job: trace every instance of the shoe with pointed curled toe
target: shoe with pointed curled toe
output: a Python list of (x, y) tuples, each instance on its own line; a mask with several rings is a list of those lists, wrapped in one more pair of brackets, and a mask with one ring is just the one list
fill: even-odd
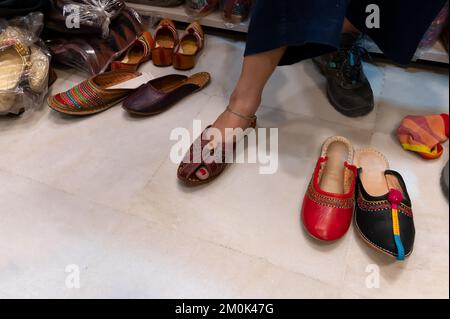
[(308, 233), (313, 237), (319, 240), (326, 241), (334, 241), (343, 237), (347, 232), (351, 224), (354, 205), (354, 192), (357, 172), (356, 168), (353, 164), (353, 156), (354, 152), (352, 144), (345, 137), (330, 137), (323, 145), (321, 156), (318, 161), (311, 181), (303, 201), (302, 212), (302, 221)]
[(357, 230), (365, 241), (371, 246), (384, 253), (396, 258), (397, 260), (401, 261), (412, 254), (415, 237), (415, 229), (414, 225), (411, 201), (404, 181), (401, 175), (397, 172), (389, 169), (389, 165), (384, 155), (377, 151), (372, 149), (366, 149), (362, 150), (358, 150), (355, 157), (355, 162), (358, 167), (358, 172), (356, 188), (357, 198), (355, 212), (355, 222)]
[(195, 67), (196, 62), (204, 46), (205, 37), (204, 32), (201, 26), (198, 22), (192, 22), (187, 28), (178, 45), (175, 49), (173, 59), (173, 65), (175, 69), (182, 70), (189, 70)]
[(159, 24), (154, 34), (154, 39), (155, 43), (154, 48), (152, 51), (152, 59), (155, 66), (169, 66), (173, 64), (173, 57), (175, 48), (178, 44), (179, 40), (178, 33), (176, 29), (175, 24), (169, 19), (163, 19)]
[(150, 60), (151, 58), (152, 51), (155, 45), (154, 40), (150, 32), (146, 31), (141, 34), (141, 35), (130, 47), (127, 51), (124, 57), (121, 61), (116, 61), (112, 62), (111, 67), (112, 70), (119, 70), (136, 71), (141, 64)]

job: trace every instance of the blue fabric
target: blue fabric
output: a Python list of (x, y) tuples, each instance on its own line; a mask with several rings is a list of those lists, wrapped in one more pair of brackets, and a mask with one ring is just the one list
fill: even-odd
[[(349, 4), (348, 0), (257, 0), (250, 25), (245, 56), (260, 53), (288, 45), (288, 50), (279, 65), (291, 64), (337, 50), (340, 45), (340, 36), (345, 16), (361, 31), (369, 35), (390, 59), (403, 65), (410, 62), (422, 37), (434, 19), (445, 4), (446, 0), (352, 0)], [(367, 17), (366, 8), (370, 4), (378, 4), (381, 11), (381, 29), (367, 29), (365, 23)]]
[(399, 235), (394, 235), (394, 238), (397, 249), (397, 260), (400, 261), (404, 261), (405, 259), (405, 250), (403, 244)]

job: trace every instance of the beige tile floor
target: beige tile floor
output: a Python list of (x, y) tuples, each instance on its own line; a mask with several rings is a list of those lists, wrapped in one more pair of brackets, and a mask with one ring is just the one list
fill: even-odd
[[(194, 71), (211, 71), (213, 82), (207, 89), (187, 99), (157, 117), (138, 119), (130, 117), (118, 106), (94, 117), (70, 118), (50, 111), (45, 105), (18, 118), (0, 118), (0, 297), (58, 297), (71, 298), (94, 297), (271, 298), (391, 298), (398, 297), (449, 298), (449, 230), (448, 203), (439, 186), (440, 171), (448, 159), (448, 145), (444, 157), (436, 161), (426, 162), (400, 148), (393, 133), (404, 115), (449, 112), (449, 80), (445, 70), (413, 67), (407, 70), (386, 64), (364, 65), (376, 96), (376, 110), (364, 118), (350, 119), (338, 114), (328, 103), (324, 91), (325, 81), (310, 62), (278, 69), (268, 85), (259, 115), (261, 127), (279, 127), (279, 169), (275, 175), (259, 175), (256, 165), (233, 165), (213, 184), (193, 190), (182, 187), (176, 180), (176, 164), (168, 158), (173, 142), (168, 139), (173, 127), (192, 128), (192, 119), (199, 119), (207, 126), (224, 107), (239, 73), (244, 46), (242, 42), (209, 36), (207, 49)], [(375, 146), (386, 154), (394, 167), (403, 173), (414, 201), (417, 236), (415, 252), (406, 263), (398, 263), (367, 247), (352, 229), (344, 239), (332, 244), (318, 243), (307, 236), (300, 225), (299, 208), (322, 143), (326, 137), (337, 134), (350, 138), (356, 146)], [(84, 75), (74, 71), (59, 71), (52, 93), (67, 89), (83, 79)], [(66, 272), (67, 265), (78, 265), (80, 287), (72, 289), (65, 282), (74, 273)], [(156, 76), (174, 72), (171, 68), (156, 68), (149, 62), (141, 69)], [(365, 284), (375, 276), (371, 269), (379, 269), (379, 287), (371, 288)]]

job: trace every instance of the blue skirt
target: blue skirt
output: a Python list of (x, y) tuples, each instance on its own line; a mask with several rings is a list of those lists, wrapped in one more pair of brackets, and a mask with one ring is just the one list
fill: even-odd
[[(371, 37), (388, 58), (397, 63), (406, 65), (410, 62), (423, 36), (447, 0), (304, 0), (257, 0), (254, 9), (248, 35), (245, 55), (252, 55), (287, 46), (288, 48), (279, 65), (287, 65), (337, 50), (340, 46), (340, 37), (344, 19), (347, 18), (357, 29)], [(380, 9), (380, 29), (367, 28), (366, 19), (370, 13), (366, 13), (366, 9), (369, 4), (377, 4)]]

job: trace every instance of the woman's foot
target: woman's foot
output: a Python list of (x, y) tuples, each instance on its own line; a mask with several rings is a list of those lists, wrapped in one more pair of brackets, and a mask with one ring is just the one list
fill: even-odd
[[(212, 126), (220, 131), (224, 140), (227, 140), (226, 129), (235, 129), (239, 128), (244, 130), (250, 127), (252, 123), (256, 118), (254, 115), (246, 113), (248, 109), (253, 109), (256, 107), (251, 107), (239, 106), (239, 103), (235, 103), (229, 106), (216, 120)], [(198, 179), (203, 181), (208, 179), (210, 176), (208, 171), (203, 165), (196, 171), (195, 175)]]

